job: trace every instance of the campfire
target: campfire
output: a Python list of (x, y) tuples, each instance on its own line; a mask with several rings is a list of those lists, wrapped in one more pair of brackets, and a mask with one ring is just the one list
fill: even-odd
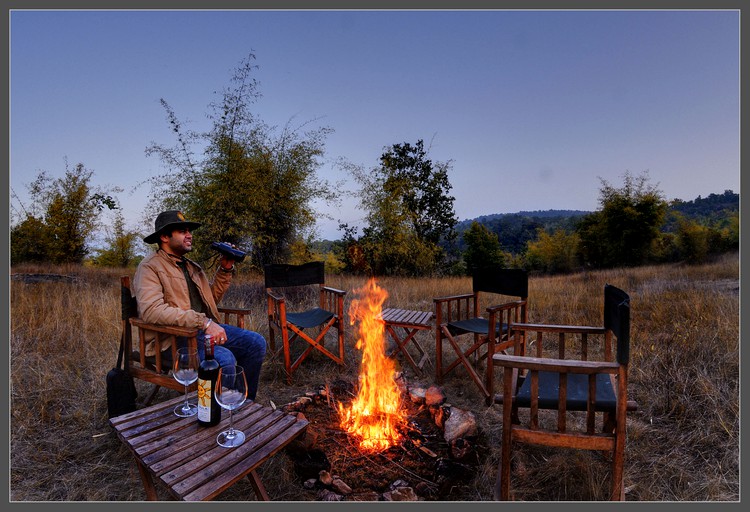
[(359, 439), (359, 446), (364, 451), (381, 451), (400, 443), (403, 428), (406, 422), (406, 415), (401, 404), (401, 393), (394, 379), (395, 371), (394, 362), (385, 355), (386, 336), (383, 322), (380, 318), (383, 304), (388, 296), (387, 291), (379, 286), (374, 278), (370, 278), (365, 287), (353, 291), (359, 297), (353, 300), (349, 310), (351, 324), (359, 323), (359, 327), (356, 348), (362, 351), (362, 359), (359, 377), (359, 392), (348, 409), (339, 403), (339, 414), (342, 428)]
[(473, 412), (449, 405), (441, 387), (410, 382), (397, 369), (397, 363), (386, 355), (387, 336), (381, 314), (389, 293), (370, 278), (365, 286), (353, 291), (354, 298), (349, 308), (350, 325), (356, 325), (356, 348), (362, 352), (362, 358), (356, 383), (342, 378), (329, 382), (283, 406), (283, 410), (305, 416), (309, 422), (305, 437), (290, 445), (288, 451), (294, 460), (296, 473), (303, 478), (304, 488), (316, 492), (315, 499), (321, 501), (408, 501), (453, 499), (457, 490), (465, 486), (475, 473), (481, 454), (488, 450), (475, 450), (478, 432)]

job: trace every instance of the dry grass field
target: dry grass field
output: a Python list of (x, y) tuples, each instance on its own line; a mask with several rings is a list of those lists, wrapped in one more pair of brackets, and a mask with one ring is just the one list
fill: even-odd
[[(740, 498), (739, 257), (736, 253), (702, 266), (669, 265), (579, 273), (565, 276), (531, 276), (529, 284), (529, 318), (532, 322), (601, 325), (602, 289), (607, 282), (623, 289), (631, 295), (631, 354), (629, 394), (640, 406), (628, 415), (625, 479), (627, 501), (734, 501)], [(16, 502), (41, 501), (138, 501), (146, 499), (131, 453), (122, 445), (108, 424), (104, 376), (116, 361), (120, 331), (119, 277), (124, 270), (95, 270), (78, 267), (43, 268), (26, 266), (11, 268), (10, 297), (11, 336), (10, 341), (10, 500)], [(592, 501), (608, 499), (608, 465), (598, 453), (523, 447), (516, 454), (512, 486), (516, 501)], [(483, 457), (474, 477), (451, 490), (450, 501), (490, 501), (496, 474), (502, 411), (498, 404), (487, 408), (464, 370), (456, 370), (442, 385), (451, 405), (474, 411), (480, 431), (476, 445)], [(264, 366), (257, 402), (282, 404), (341, 377), (356, 382), (359, 358), (352, 327), (347, 334), (347, 366), (343, 369), (319, 356), (305, 361), (288, 386), (280, 360), (269, 358)], [(420, 279), (382, 279), (377, 282), (390, 293), (386, 306), (432, 310), (432, 298), (471, 290), (470, 278)], [(316, 493), (304, 489), (286, 452), (279, 453), (258, 470), (272, 499), (282, 501), (313, 501)], [(268, 337), (262, 278), (238, 275), (223, 304), (254, 309), (251, 328)], [(219, 496), (220, 501), (256, 500), (246, 479)], [(363, 286), (365, 278), (330, 275), (328, 285), (350, 291)], [(434, 383), (430, 365), (421, 380), (403, 368), (412, 382), (427, 386)], [(434, 361), (434, 340), (425, 332), (419, 338)], [(176, 396), (173, 391), (161, 390), (156, 400)], [(138, 382), (139, 396), (144, 397), (148, 388)], [(170, 498), (164, 489), (157, 487), (163, 500)], [(51, 275), (44, 279), (30, 277), (39, 273)]]

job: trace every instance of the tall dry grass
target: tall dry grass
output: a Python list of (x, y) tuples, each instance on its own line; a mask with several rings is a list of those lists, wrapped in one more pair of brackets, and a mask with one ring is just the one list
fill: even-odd
[[(739, 501), (739, 455), (739, 258), (736, 253), (702, 266), (671, 265), (589, 272), (563, 276), (529, 278), (529, 315), (532, 322), (600, 324), (604, 283), (614, 284), (632, 295), (630, 394), (640, 407), (629, 414), (625, 477), (627, 501)], [(126, 271), (85, 269), (80, 267), (25, 267), (13, 267), (10, 288), (11, 340), (10, 500), (15, 501), (137, 501), (146, 498), (131, 455), (108, 426), (104, 377), (116, 360), (120, 330), (119, 276)], [(530, 447), (515, 450), (512, 488), (518, 501), (606, 500), (609, 486), (609, 467), (598, 453)], [(491, 501), (499, 450), (502, 406), (487, 407), (464, 370), (456, 369), (442, 385), (451, 404), (474, 411), (481, 432), (476, 444), (484, 458), (473, 479), (453, 489), (452, 501)], [(347, 365), (343, 370), (323, 357), (312, 356), (296, 371), (294, 384), (287, 385), (281, 362), (270, 357), (264, 366), (258, 398), (261, 403), (285, 404), (308, 390), (340, 377), (355, 380), (359, 369), (353, 327), (347, 333)], [(432, 298), (471, 290), (469, 278), (421, 279), (382, 278), (377, 281), (391, 294), (386, 305), (411, 309), (432, 310)], [(315, 499), (294, 474), (292, 461), (281, 452), (258, 470), (273, 500), (293, 501)], [(253, 308), (252, 328), (268, 337), (261, 277), (238, 276), (225, 299), (227, 305)], [(366, 278), (330, 275), (328, 284), (348, 291), (347, 304)], [(218, 498), (225, 500), (255, 500), (250, 484), (243, 480)], [(435, 379), (430, 365), (422, 379), (403, 368), (411, 382), (429, 386)], [(434, 361), (434, 340), (428, 333), (420, 333), (420, 341)], [(53, 274), (48, 280), (24, 279), (24, 274)], [(156, 400), (177, 395), (168, 390), (161, 390)], [(144, 397), (148, 388), (138, 381), (139, 396)]]

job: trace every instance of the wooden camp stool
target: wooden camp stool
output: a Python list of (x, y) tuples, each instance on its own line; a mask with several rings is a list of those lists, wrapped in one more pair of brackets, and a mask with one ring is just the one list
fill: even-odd
[[(233, 412), (233, 426), (246, 434), (246, 440), (237, 448), (225, 448), (217, 444), (217, 435), (229, 426), (229, 414), (224, 410), (220, 424), (209, 427), (199, 427), (196, 417), (177, 417), (173, 411), (174, 407), (184, 401), (184, 394), (176, 398), (112, 418), (110, 422), (120, 439), (133, 452), (148, 501), (158, 501), (154, 478), (164, 484), (174, 498), (187, 501), (211, 500), (245, 476), (249, 479), (258, 500), (269, 501), (269, 496), (255, 470), (305, 431), (308, 421), (291, 414), (249, 401)], [(195, 401), (197, 393), (191, 393), (190, 399)]]
[[(433, 312), (418, 311), (393, 308), (384, 308), (381, 314), (381, 318), (385, 324), (385, 328), (387, 332), (396, 344), (394, 350), (387, 357), (395, 357), (399, 352), (403, 354), (409, 363), (419, 375), (422, 375), (422, 369), (424, 365), (429, 359), (427, 353), (419, 343), (415, 336), (420, 330), (432, 330)], [(417, 349), (420, 359), (418, 363), (407, 349), (409, 341)], [(403, 331), (403, 337), (399, 336), (399, 330)]]

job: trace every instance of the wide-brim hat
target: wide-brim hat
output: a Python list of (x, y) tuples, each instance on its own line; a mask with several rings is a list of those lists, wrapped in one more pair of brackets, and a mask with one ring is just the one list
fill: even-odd
[(142, 239), (148, 244), (158, 243), (160, 239), (160, 235), (166, 230), (171, 230), (178, 229), (183, 227), (192, 230), (201, 226), (200, 223), (186, 220), (184, 215), (181, 211), (173, 210), (160, 213), (155, 220), (155, 232)]

